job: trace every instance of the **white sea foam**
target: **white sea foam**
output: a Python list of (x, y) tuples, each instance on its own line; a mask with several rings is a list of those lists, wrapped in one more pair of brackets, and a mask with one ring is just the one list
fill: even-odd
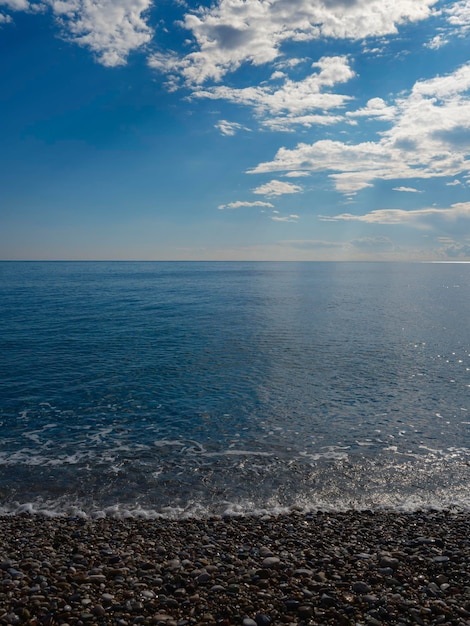
[(216, 457), (239, 456), (248, 456), (271, 457), (275, 454), (271, 452), (266, 452), (253, 450), (228, 449), (218, 452), (204, 452), (202, 455), (205, 457)]
[(20, 465), (31, 466), (39, 466), (52, 467), (70, 465), (78, 465), (89, 461), (105, 463), (110, 461), (109, 455), (98, 455), (93, 451), (76, 451), (72, 453), (47, 456), (30, 449), (22, 449), (11, 453), (0, 452), (0, 465), (9, 466), (16, 466)]
[(102, 507), (63, 499), (45, 501), (41, 499), (24, 503), (14, 502), (0, 506), (0, 515), (14, 515), (27, 513), (33, 515), (41, 515), (51, 517), (73, 517), (97, 519), (105, 517), (121, 518), (158, 519), (180, 520), (192, 518), (202, 519), (216, 515), (235, 517), (254, 516), (275, 516), (292, 512), (307, 513), (322, 511), (327, 512), (337, 512), (353, 510), (382, 510), (402, 512), (412, 512), (420, 510), (451, 510), (470, 511), (470, 495), (461, 496), (456, 500), (450, 495), (446, 496), (441, 492), (432, 497), (428, 494), (422, 495), (416, 493), (401, 496), (384, 491), (373, 498), (368, 496), (345, 497), (301, 496), (289, 505), (285, 505), (273, 498), (263, 504), (250, 499), (242, 499), (235, 502), (225, 501), (209, 504), (190, 500), (185, 506), (177, 505), (168, 505), (157, 508), (138, 504), (118, 503)]
[(184, 441), (178, 440), (169, 440), (163, 439), (165, 440), (157, 440), (153, 441), (153, 446), (158, 447), (174, 446), (179, 447), (184, 447), (185, 445)]

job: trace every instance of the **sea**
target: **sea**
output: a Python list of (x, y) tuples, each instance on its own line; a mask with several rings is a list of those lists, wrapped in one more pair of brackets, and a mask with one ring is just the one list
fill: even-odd
[(246, 262), (0, 262), (0, 515), (27, 512), (47, 515), (186, 518), (219, 515), (267, 515), (293, 511), (470, 509), (470, 263)]

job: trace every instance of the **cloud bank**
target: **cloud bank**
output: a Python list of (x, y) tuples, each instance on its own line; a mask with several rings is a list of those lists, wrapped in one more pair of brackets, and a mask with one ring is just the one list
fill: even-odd
[(282, 46), (289, 42), (311, 41), (326, 38), (358, 40), (369, 37), (379, 37), (396, 33), (399, 25), (428, 18), (437, 0), (397, 0), (391, 3), (380, 0), (325, 0), (321, 1), (303, 0), (221, 0), (212, 7), (201, 7), (186, 14), (181, 24), (192, 36), (193, 51), (181, 58), (170, 52), (149, 61), (154, 66), (179, 75), (187, 84), (194, 85), (202, 84), (208, 80), (219, 81), (228, 73), (237, 70), (244, 62), (258, 66), (275, 61), (282, 55)]
[(394, 123), (390, 129), (382, 132), (379, 140), (356, 143), (347, 143), (336, 140), (325, 139), (310, 143), (299, 143), (294, 149), (280, 148), (272, 161), (260, 163), (248, 172), (254, 174), (295, 171), (327, 172), (337, 190), (345, 194), (353, 194), (372, 185), (376, 179), (393, 180), (425, 179), (437, 177), (451, 177), (470, 174), (470, 162), (467, 157), (470, 146), (470, 62), (450, 74), (416, 82), (408, 96), (398, 96), (394, 106)]

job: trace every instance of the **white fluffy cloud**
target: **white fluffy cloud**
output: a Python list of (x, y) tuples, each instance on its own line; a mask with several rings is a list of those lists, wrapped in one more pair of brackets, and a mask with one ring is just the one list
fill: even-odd
[(294, 149), (280, 148), (272, 161), (261, 163), (248, 173), (286, 172), (300, 170), (328, 172), (338, 191), (350, 194), (372, 185), (375, 179), (408, 179), (440, 177), (451, 177), (470, 173), (470, 163), (467, 157), (470, 146), (470, 62), (452, 73), (416, 83), (408, 96), (398, 98), (395, 104), (395, 123), (389, 130), (382, 133), (379, 140), (354, 144), (330, 140), (320, 140), (312, 144), (300, 143)]
[(0, 0), (0, 6), (4, 6), (9, 9), (15, 11), (26, 11), (31, 8), (30, 3), (26, 0)]
[(347, 112), (346, 116), (351, 118), (360, 117), (374, 118), (387, 121), (394, 119), (396, 112), (396, 108), (392, 106), (388, 106), (382, 98), (375, 97), (369, 100), (364, 108), (354, 111)]
[[(194, 90), (192, 98), (221, 99), (238, 104), (252, 107), (259, 116), (265, 117), (264, 125), (279, 129), (294, 124), (309, 126), (315, 123), (332, 123), (342, 118), (324, 114), (326, 111), (344, 106), (351, 97), (325, 91), (356, 76), (350, 66), (346, 56), (322, 57), (318, 62), (312, 64), (312, 68), (316, 71), (302, 80), (297, 81), (286, 79), (280, 87), (276, 84), (260, 85), (255, 87), (233, 88), (226, 86), (219, 86)], [(317, 114), (305, 116), (303, 113), (317, 110)]]
[[(208, 80), (220, 81), (224, 75), (247, 63), (258, 65), (278, 61), (279, 68), (291, 66), (300, 59), (282, 60), (283, 44), (326, 38), (358, 40), (395, 34), (400, 25), (430, 18), (439, 0), (218, 0), (210, 6), (189, 6), (184, 2), (176, 2), (186, 11), (178, 25), (191, 36), (188, 42), (193, 48), (188, 54), (180, 56), (176, 52), (165, 50), (152, 54), (149, 59), (149, 66), (171, 74), (169, 85), (175, 85), (181, 79), (188, 84), (199, 85)], [(93, 51), (98, 61), (107, 66), (124, 65), (130, 52), (141, 48), (151, 41), (153, 33), (145, 18), (145, 12), (154, 4), (152, 0), (0, 0), (0, 5), (11, 11), (27, 11), (50, 7), (60, 23), (66, 38)], [(468, 0), (460, 0), (442, 9), (451, 30), (464, 36), (470, 28), (470, 4)], [(436, 36), (429, 46), (436, 47), (446, 44), (448, 39), (444, 33)], [(3, 22), (11, 21), (11, 16), (3, 15)]]
[(445, 10), (448, 16), (448, 20), (449, 24), (458, 28), (463, 35), (470, 29), (470, 4), (469, 0), (460, 0)]
[(441, 13), (445, 18), (447, 22), (447, 26), (442, 26), (439, 33), (430, 40), (427, 45), (430, 49), (437, 50), (448, 44), (455, 37), (466, 37), (470, 29), (470, 0), (459, 0), (443, 8)]
[(434, 50), (438, 50), (449, 43), (449, 39), (440, 34), (435, 36), (426, 44), (426, 48), (427, 47)]
[(77, 44), (89, 48), (95, 55), (97, 60), (102, 64), (109, 67), (124, 65), (130, 52), (142, 47), (151, 40), (153, 32), (146, 22), (144, 16), (145, 12), (150, 8), (153, 0), (47, 0), (62, 30), (64, 38)]
[(294, 127), (300, 127), (309, 128), (313, 126), (325, 126), (332, 125), (343, 120), (343, 115), (334, 115), (323, 113), (319, 113), (317, 114), (299, 115), (289, 114), (273, 117), (268, 116), (264, 119), (260, 120), (261, 127), (270, 130), (280, 132), (294, 132)]
[[(153, 36), (153, 31), (146, 22), (145, 14), (152, 6), (154, 0), (0, 0), (0, 5), (12, 11), (22, 11), (35, 12), (51, 10), (60, 28), (63, 38), (91, 50), (100, 64), (110, 67), (124, 65), (130, 53), (143, 47), (150, 42)], [(4, 16), (4, 21), (11, 21), (10, 16)]]
[(253, 190), (253, 193), (260, 195), (271, 196), (278, 196), (286, 194), (294, 194), (303, 191), (303, 189), (301, 186), (290, 183), (277, 180), (272, 180), (267, 183), (260, 186)]
[(202, 84), (208, 79), (219, 81), (228, 72), (234, 71), (244, 63), (248, 62), (254, 65), (261, 65), (278, 59), (281, 53), (281, 46), (287, 41), (305, 41), (328, 37), (340, 39), (359, 39), (382, 36), (396, 33), (398, 24), (427, 19), (436, 0), (325, 0), (321, 1), (303, 0), (221, 0), (211, 7), (201, 7), (186, 14), (181, 24), (192, 34), (194, 50), (176, 62), (174, 55), (160, 55), (157, 60), (151, 59), (150, 64), (163, 70), (167, 60), (166, 71), (176, 71), (188, 84)]

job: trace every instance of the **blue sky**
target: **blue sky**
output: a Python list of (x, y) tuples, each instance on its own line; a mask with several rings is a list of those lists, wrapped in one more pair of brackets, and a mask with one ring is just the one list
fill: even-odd
[(470, 0), (223, 0), (196, 2), (165, 0), (0, 0), (0, 259), (110, 259), (373, 260), (470, 261)]

